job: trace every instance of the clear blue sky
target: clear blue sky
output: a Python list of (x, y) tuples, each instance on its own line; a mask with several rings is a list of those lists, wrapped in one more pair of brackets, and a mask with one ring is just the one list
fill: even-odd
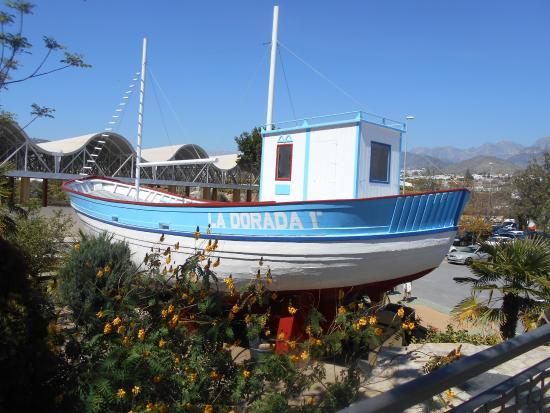
[[(362, 103), (363, 109), (398, 120), (411, 113), (417, 118), (409, 127), (409, 147), (448, 145), (466, 147), (506, 139), (527, 145), (550, 133), (550, 4), (547, 0), (519, 1), (443, 1), (439, 0), (331, 1), (280, 1), (280, 41)], [(26, 23), (26, 34), (35, 45), (32, 56), (23, 58), (27, 71), (41, 54), (40, 37), (48, 34), (86, 57), (93, 69), (72, 69), (13, 86), (0, 94), (4, 109), (17, 113), (22, 124), (28, 119), (29, 105), (34, 102), (56, 108), (56, 119), (39, 120), (28, 129), (30, 136), (56, 139), (98, 131), (105, 127), (134, 73), (139, 70), (142, 36), (149, 37), (149, 66), (176, 113), (177, 119), (152, 80), (147, 83), (144, 138), (146, 147), (185, 142), (198, 143), (210, 151), (235, 151), (233, 136), (265, 122), (268, 69), (267, 43), (270, 39), (273, 1), (250, 1), (40, 0)], [(362, 109), (357, 104), (282, 49), (282, 58), (297, 118)], [(282, 71), (279, 64), (274, 120), (294, 119)], [(137, 93), (117, 131), (135, 142), (137, 113)]]

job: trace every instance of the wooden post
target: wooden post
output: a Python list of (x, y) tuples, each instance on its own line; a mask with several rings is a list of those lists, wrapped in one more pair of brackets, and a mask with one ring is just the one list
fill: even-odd
[(48, 181), (47, 179), (43, 179), (42, 182), (42, 207), (47, 207), (48, 205)]
[(235, 202), (240, 202), (241, 200), (241, 193), (240, 189), (233, 189), (232, 197), (232, 201)]
[(26, 177), (22, 177), (20, 180), (20, 203), (23, 204), (28, 202), (30, 194), (30, 178)]
[(246, 202), (251, 202), (252, 200), (252, 190), (246, 190)]
[(206, 187), (203, 187), (202, 190), (202, 199), (207, 200), (211, 199), (210, 198), (210, 188)]
[(218, 188), (212, 188), (211, 199), (214, 201), (218, 201)]
[(8, 177), (8, 201), (10, 204), (14, 204), (15, 202), (15, 178), (13, 177)]
[(186, 197), (190, 197), (190, 188), (189, 186), (185, 186), (184, 189), (184, 194)]

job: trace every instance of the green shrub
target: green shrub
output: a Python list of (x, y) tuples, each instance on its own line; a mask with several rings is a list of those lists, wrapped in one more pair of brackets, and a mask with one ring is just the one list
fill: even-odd
[(25, 255), (15, 246), (0, 238), (0, 372), (0, 412), (16, 412), (39, 411), (44, 412), (63, 411), (68, 408), (71, 400), (55, 397), (62, 392), (68, 392), (70, 384), (66, 375), (67, 367), (60, 356), (56, 347), (53, 309), (39, 285), (32, 284), (28, 278), (28, 268), (25, 261)]
[(455, 330), (452, 325), (447, 325), (445, 331), (441, 331), (431, 326), (428, 327), (427, 335), (422, 339), (413, 339), (413, 342), (420, 343), (467, 343), (477, 345), (483, 345), (494, 346), (502, 341), (498, 334), (493, 334), (484, 335), (480, 334), (473, 334), (465, 330)]
[[(271, 315), (275, 308), (307, 313), (308, 309), (300, 308), (268, 290), (270, 274), (258, 274), (257, 279), (239, 291), (234, 288), (231, 276), (223, 279), (229, 292), (218, 292), (214, 270), (218, 262), (216, 255), (217, 242), (199, 240), (197, 249), (183, 265), (173, 267), (170, 248), (146, 257), (145, 270), (139, 271), (131, 265), (127, 247), (103, 237), (85, 239), (72, 251), (60, 273), (59, 292), (62, 302), (72, 310), (76, 330), (69, 339), (70, 356), (75, 369), (76, 394), (80, 399), (82, 412), (173, 411), (220, 412), (241, 411), (268, 412), (329, 412), (347, 405), (357, 397), (360, 382), (356, 362), (369, 349), (380, 345), (388, 333), (376, 324), (376, 308), (369, 308), (361, 302), (344, 303), (344, 292), (337, 316), (332, 323), (324, 323), (319, 313), (313, 310), (306, 317), (306, 338), (300, 341), (295, 337), (276, 337), (290, 348), (287, 354), (276, 354), (270, 351), (259, 357), (245, 360), (237, 359), (238, 345), (248, 340), (271, 339), (276, 335), (276, 320)], [(323, 359), (337, 357), (347, 360), (349, 370), (332, 384), (327, 384)], [(314, 397), (306, 396), (308, 390), (316, 386), (323, 389)]]

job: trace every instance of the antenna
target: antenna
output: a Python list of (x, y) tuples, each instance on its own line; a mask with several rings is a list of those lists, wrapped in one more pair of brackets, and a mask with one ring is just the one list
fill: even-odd
[(141, 151), (142, 140), (143, 122), (144, 99), (145, 87), (145, 80), (147, 60), (147, 38), (144, 38), (143, 41), (142, 60), (141, 69), (140, 92), (138, 119), (137, 141), (136, 162), (136, 176), (135, 180), (136, 194), (136, 200), (139, 200), (140, 179), (140, 175)]
[(277, 46), (278, 22), (279, 8), (278, 4), (274, 6), (273, 23), (272, 31), (271, 52), (270, 72), (269, 77), (268, 100), (267, 107), (266, 130), (272, 130), (273, 101), (274, 99), (275, 75), (276, 66)]

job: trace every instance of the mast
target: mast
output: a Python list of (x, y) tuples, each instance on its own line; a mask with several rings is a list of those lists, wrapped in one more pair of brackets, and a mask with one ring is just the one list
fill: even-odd
[(272, 130), (273, 101), (274, 97), (275, 77), (276, 63), (277, 43), (278, 25), (279, 5), (274, 5), (273, 24), (272, 30), (271, 53), (270, 69), (269, 80), (268, 98), (267, 107), (267, 111), (266, 126), (267, 130)]
[(147, 38), (144, 38), (143, 41), (142, 60), (141, 69), (140, 92), (139, 104), (138, 119), (137, 141), (136, 160), (136, 171), (135, 178), (136, 196), (136, 200), (139, 200), (140, 178), (141, 149), (142, 143), (143, 119), (144, 102), (145, 84), (145, 80), (147, 60)]

